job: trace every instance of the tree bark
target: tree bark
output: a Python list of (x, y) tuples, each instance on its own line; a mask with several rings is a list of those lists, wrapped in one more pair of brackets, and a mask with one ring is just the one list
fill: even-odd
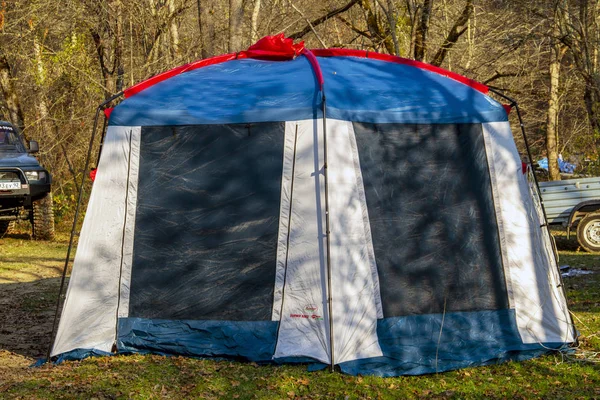
[(560, 108), (559, 99), (560, 75), (560, 65), (565, 51), (558, 38), (560, 34), (560, 27), (558, 22), (557, 13), (555, 13), (555, 17), (552, 29), (552, 42), (550, 66), (550, 96), (548, 100), (548, 113), (546, 123), (546, 152), (548, 156), (548, 171), (551, 181), (560, 181), (560, 171), (558, 167), (558, 113)]
[(181, 53), (180, 47), (179, 30), (176, 19), (173, 16), (177, 14), (177, 10), (175, 6), (175, 0), (168, 0), (167, 4), (168, 8), (168, 17), (170, 20), (170, 25), (169, 29), (170, 35), (170, 45), (173, 57), (176, 59), (180, 57)]
[(591, 126), (595, 138), (596, 146), (600, 146), (600, 140), (597, 138), (600, 138), (600, 82), (596, 82), (588, 83), (586, 81), (586, 85), (584, 91), (584, 100), (586, 107), (586, 109)]
[(207, 58), (215, 55), (216, 32), (214, 18), (216, 4), (214, 0), (198, 0), (199, 22), (201, 33), (201, 40), (202, 48), (201, 52), (202, 58)]
[(414, 58), (417, 60), (422, 61), (425, 59), (427, 47), (427, 36), (429, 28), (430, 15), (432, 10), (433, 0), (424, 0), (421, 12), (421, 16), (420, 21), (415, 33), (414, 52)]
[[(99, 13), (97, 26), (91, 28), (90, 32), (95, 46), (103, 82), (105, 93), (105, 98), (108, 98), (122, 90), (124, 81), (124, 70), (122, 56), (124, 43), (123, 30), (122, 5), (121, 0), (112, 0), (107, 5), (109, 13), (114, 13), (116, 22), (114, 27), (110, 26), (110, 18)], [(107, 47), (106, 43), (113, 43)], [(107, 37), (102, 36), (108, 32)], [(109, 32), (113, 32), (112, 37)], [(101, 11), (96, 9), (95, 12)]]
[(570, 15), (570, 4), (565, 0), (557, 0), (555, 17), (558, 21), (560, 39), (572, 52), (570, 53), (575, 63), (576, 69), (585, 84), (583, 99), (585, 104), (591, 129), (594, 135), (596, 146), (600, 145), (600, 97), (600, 67), (598, 63), (598, 47), (600, 47), (600, 2), (590, 8), (587, 1), (579, 1), (579, 16)]
[(0, 55), (0, 89), (2, 92), (6, 105), (9, 114), (10, 122), (14, 125), (25, 135), (24, 132), (25, 126), (23, 112), (20, 105), (19, 98), (14, 88), (12, 75), (10, 65), (5, 55)]
[(546, 132), (546, 148), (547, 152), (549, 176), (550, 180), (561, 180), (560, 173), (558, 166), (558, 125), (559, 103), (560, 63), (559, 44), (555, 43), (552, 50), (552, 58), (549, 69), (550, 75), (550, 93), (548, 105)]
[(387, 12), (388, 22), (390, 25), (390, 31), (392, 36), (392, 40), (394, 45), (395, 55), (400, 55), (400, 48), (397, 36), (396, 21), (397, 17), (395, 8), (393, 0), (387, 0), (387, 5), (388, 7)]
[(243, 0), (229, 0), (229, 52), (236, 52), (242, 50), (243, 46), (242, 25), (244, 13)]
[(251, 20), (251, 42), (255, 44), (258, 39), (258, 19), (260, 12), (260, 10), (261, 0), (255, 0)]
[[(52, 137), (54, 130), (50, 119), (45, 93), (37, 93), (37, 107), (44, 137)], [(46, 83), (46, 74), (42, 56), (42, 51), (41, 46), (37, 37), (34, 37), (33, 41), (35, 62), (36, 67), (37, 79), (42, 92)]]

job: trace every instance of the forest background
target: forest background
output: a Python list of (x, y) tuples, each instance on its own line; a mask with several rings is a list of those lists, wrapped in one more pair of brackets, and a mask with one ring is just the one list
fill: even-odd
[[(599, 143), (600, 137), (600, 0), (174, 0), (14, 0), (0, 2), (0, 119), (10, 121), (21, 129), (27, 140), (37, 140), (41, 146), (40, 159), (54, 176), (55, 212), (58, 218), (72, 210), (77, 184), (81, 177), (96, 108), (106, 99), (126, 88), (173, 67), (218, 54), (243, 50), (263, 36), (281, 33), (296, 40), (304, 40), (308, 48), (338, 47), (371, 50), (424, 61), (464, 75), (497, 89), (518, 101), (526, 128), (534, 160), (549, 157), (549, 179), (560, 179), (556, 161), (559, 156), (577, 165), (579, 174), (600, 175)], [(520, 132), (514, 111), (510, 116), (516, 133)], [(522, 139), (515, 135), (521, 150), (526, 155)]]

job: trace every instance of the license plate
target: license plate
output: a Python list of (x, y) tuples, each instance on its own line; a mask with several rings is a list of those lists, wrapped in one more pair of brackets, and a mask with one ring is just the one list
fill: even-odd
[(0, 182), (0, 190), (8, 190), (21, 189), (21, 183), (19, 182)]

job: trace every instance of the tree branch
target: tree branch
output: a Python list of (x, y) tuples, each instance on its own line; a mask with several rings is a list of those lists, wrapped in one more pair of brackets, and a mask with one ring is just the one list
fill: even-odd
[(327, 46), (325, 43), (318, 34), (314, 28), (314, 27), (310, 21), (304, 15), (301, 10), (296, 7), (291, 0), (288, 0), (293, 9), (299, 13), (307, 22), (310, 29), (314, 34), (317, 38), (323, 48), (327, 48)]
[(467, 2), (459, 18), (458, 18), (448, 34), (444, 42), (430, 63), (435, 66), (440, 66), (444, 60), (448, 52), (456, 43), (462, 34), (466, 31), (466, 27), (462, 27), (467, 24), (474, 11), (473, 0), (467, 0)]
[(343, 22), (346, 26), (356, 33), (367, 38), (371, 39), (372, 37), (370, 33), (366, 31), (362, 31), (357, 28), (350, 22), (341, 16), (337, 15), (336, 18)]
[(350, 2), (343, 6), (337, 9), (331, 11), (325, 15), (318, 18), (312, 21), (309, 21), (306, 27), (301, 30), (290, 35), (288, 37), (292, 39), (298, 39), (302, 37), (310, 32), (317, 26), (321, 24), (329, 19), (350, 9), (356, 4), (360, 2), (360, 0), (351, 0)]
[(518, 73), (502, 73), (498, 71), (496, 71), (494, 75), (491, 77), (482, 82), (485, 86), (486, 85), (498, 79), (506, 77), (513, 77), (518, 76)]

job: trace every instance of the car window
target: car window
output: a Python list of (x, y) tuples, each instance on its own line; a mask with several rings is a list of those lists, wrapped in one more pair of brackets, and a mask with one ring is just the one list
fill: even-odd
[(0, 125), (0, 151), (15, 151), (24, 152), (25, 150), (22, 144), (12, 126)]

